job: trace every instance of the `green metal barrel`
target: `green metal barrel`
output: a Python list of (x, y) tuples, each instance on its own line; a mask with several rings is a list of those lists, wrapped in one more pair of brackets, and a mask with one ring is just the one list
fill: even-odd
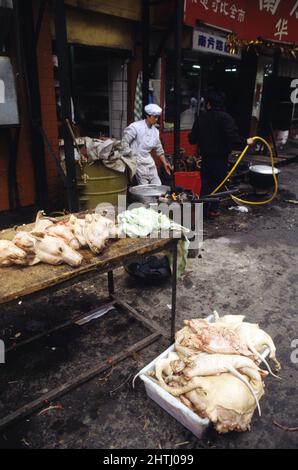
[(115, 205), (118, 203), (118, 195), (127, 195), (128, 178), (126, 173), (122, 173), (106, 168), (101, 162), (96, 162), (92, 164), (84, 164), (82, 171), (78, 167), (77, 174), (77, 181), (79, 192), (80, 210), (95, 209), (98, 204), (105, 203), (109, 203)]

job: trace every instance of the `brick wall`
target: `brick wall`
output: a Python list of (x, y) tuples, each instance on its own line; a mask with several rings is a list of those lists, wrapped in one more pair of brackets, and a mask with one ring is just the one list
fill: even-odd
[[(20, 199), (20, 203), (22, 207), (29, 206), (35, 203), (35, 188), (34, 177), (31, 154), (31, 147), (29, 130), (27, 104), (25, 94), (24, 82), (20, 74), (17, 84), (18, 94), (18, 101), (21, 125), (19, 145), (17, 159), (17, 167), (16, 171), (17, 177), (17, 182)], [(14, 133), (14, 129), (0, 129), (0, 212), (9, 210), (8, 191), (8, 168), (10, 156), (9, 151), (9, 132), (13, 139)], [(15, 64), (14, 47), (11, 53), (12, 62), (16, 72)]]

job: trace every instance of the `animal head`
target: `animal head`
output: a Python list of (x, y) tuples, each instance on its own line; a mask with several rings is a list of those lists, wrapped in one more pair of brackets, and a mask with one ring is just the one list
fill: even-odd
[(81, 255), (70, 247), (61, 239), (52, 236), (39, 233), (33, 233), (33, 235), (36, 240), (36, 255), (43, 261), (48, 262), (52, 261), (52, 264), (58, 264), (63, 262), (72, 266), (77, 267), (81, 265), (83, 259)]

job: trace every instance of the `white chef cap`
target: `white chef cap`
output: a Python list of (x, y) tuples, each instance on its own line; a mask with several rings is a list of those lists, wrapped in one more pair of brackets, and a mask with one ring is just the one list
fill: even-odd
[(162, 110), (158, 105), (154, 104), (150, 104), (145, 107), (145, 113), (150, 116), (160, 116), (162, 112)]

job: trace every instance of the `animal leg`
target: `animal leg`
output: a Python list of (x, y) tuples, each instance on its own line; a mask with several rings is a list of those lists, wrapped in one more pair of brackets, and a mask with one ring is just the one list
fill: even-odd
[(233, 375), (243, 382), (248, 388), (252, 394), (254, 398), (258, 409), (259, 415), (260, 417), (261, 415), (261, 411), (258, 399), (255, 392), (250, 384), (235, 368), (228, 366), (226, 366), (227, 370)]
[(280, 377), (273, 373), (269, 364), (266, 359), (262, 357), (262, 356), (256, 349), (253, 345), (252, 343), (248, 343), (247, 345), (249, 349), (250, 349), (252, 353), (256, 355), (260, 360), (262, 362), (266, 365), (267, 369), (272, 376), (280, 380), (282, 380)]

